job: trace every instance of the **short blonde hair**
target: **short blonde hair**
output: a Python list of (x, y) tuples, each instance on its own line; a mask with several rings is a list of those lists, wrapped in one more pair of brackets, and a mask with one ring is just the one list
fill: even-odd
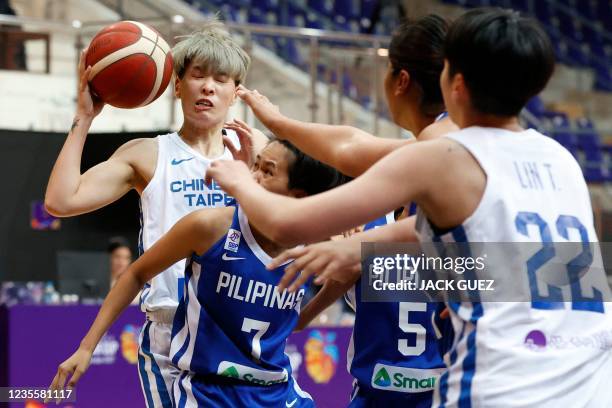
[(222, 73), (232, 78), (238, 84), (244, 81), (251, 61), (249, 56), (229, 34), (224, 25), (215, 18), (203, 23), (201, 29), (187, 36), (173, 47), (172, 51), (174, 63), (174, 73), (181, 79), (190, 63), (195, 63), (205, 68), (208, 73)]

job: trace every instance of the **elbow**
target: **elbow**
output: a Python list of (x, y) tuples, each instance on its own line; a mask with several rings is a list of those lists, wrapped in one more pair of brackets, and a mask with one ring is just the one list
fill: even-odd
[(334, 162), (332, 167), (334, 167), (347, 176), (354, 178), (360, 176), (364, 171), (364, 167), (363, 158), (356, 152), (352, 143), (343, 143), (338, 149), (334, 158)]
[(68, 212), (64, 206), (58, 201), (47, 196), (45, 197), (44, 206), (46, 212), (55, 217), (60, 217), (69, 216)]

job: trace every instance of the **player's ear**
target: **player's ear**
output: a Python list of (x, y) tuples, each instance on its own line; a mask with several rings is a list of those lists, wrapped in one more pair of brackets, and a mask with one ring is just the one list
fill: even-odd
[(240, 83), (235, 83), (235, 89), (232, 98), (232, 102), (231, 100), (230, 106), (233, 106), (237, 100), (238, 98), (237, 93)]
[(465, 104), (470, 100), (469, 91), (466, 85), (465, 80), (462, 73), (456, 73), (451, 80), (451, 93), (452, 97), (460, 103)]
[(410, 83), (410, 75), (407, 70), (401, 69), (398, 75), (397, 81), (395, 85), (394, 94), (397, 96), (401, 95), (405, 93), (406, 93)]
[(174, 90), (175, 96), (175, 97), (180, 99), (180, 78), (177, 76), (175, 76)]

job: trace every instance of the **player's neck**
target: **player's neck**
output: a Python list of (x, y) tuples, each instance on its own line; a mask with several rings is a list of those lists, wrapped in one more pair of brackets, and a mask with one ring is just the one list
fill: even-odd
[(224, 146), (222, 136), (223, 123), (221, 123), (217, 126), (205, 129), (194, 127), (184, 123), (180, 130), (178, 132), (179, 137), (188, 145), (206, 157), (218, 157), (224, 152)]
[(278, 255), (287, 248), (279, 245), (266, 237), (261, 233), (251, 224), (249, 224), (252, 233), (254, 238), (264, 252), (272, 257), (274, 257)]
[(474, 126), (503, 129), (515, 132), (522, 132), (524, 129), (519, 122), (518, 116), (504, 116), (489, 114), (485, 114), (472, 111), (467, 111), (462, 114), (458, 125), (461, 129)]
[(433, 123), (435, 119), (435, 117), (423, 115), (420, 110), (420, 108), (415, 106), (415, 105), (411, 103), (405, 105), (405, 114), (400, 117), (397, 124), (401, 127), (411, 132), (417, 137), (425, 128)]

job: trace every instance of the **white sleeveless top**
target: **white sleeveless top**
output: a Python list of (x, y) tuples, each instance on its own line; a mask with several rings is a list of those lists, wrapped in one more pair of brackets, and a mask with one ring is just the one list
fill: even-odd
[[(433, 406), (522, 407), (595, 407), (612, 406), (612, 387), (609, 383), (612, 370), (612, 307), (608, 285), (601, 268), (594, 285), (582, 285), (579, 295), (563, 289), (565, 296), (553, 309), (544, 307), (546, 302), (532, 302), (540, 296), (544, 299), (550, 294), (546, 287), (527, 285), (526, 291), (531, 302), (447, 302), (456, 336), (453, 348), (446, 356), (449, 371), (441, 377)], [(561, 259), (559, 247), (562, 242), (597, 242), (589, 193), (579, 165), (570, 153), (555, 141), (533, 130), (514, 132), (493, 128), (471, 127), (446, 135), (465, 147), (479, 163), (487, 177), (486, 187), (478, 207), (460, 226), (442, 233), (436, 233), (422, 211), (418, 212), (416, 229), (421, 242), (535, 243), (533, 248), (556, 248), (545, 255), (536, 253), (525, 257), (506, 254), (502, 261), (487, 264), (488, 275), (506, 286), (530, 273), (543, 273), (543, 266), (557, 266), (563, 275), (568, 259)], [(592, 265), (602, 267), (601, 252), (592, 251)], [(598, 296), (596, 290), (603, 294), (603, 302), (591, 301)]]
[[(223, 207), (233, 199), (219, 188), (214, 182), (210, 190), (204, 183), (205, 172), (212, 161), (220, 159), (233, 160), (231, 152), (226, 148), (221, 156), (211, 159), (205, 157), (185, 143), (176, 132), (157, 136), (158, 150), (157, 163), (154, 175), (142, 193), (140, 200), (141, 218), (141, 227), (139, 239), (139, 252), (146, 251), (182, 217), (195, 210), (204, 208)], [(184, 275), (185, 261), (182, 260), (155, 277), (146, 284), (141, 294), (140, 301), (142, 311), (175, 310), (184, 285)], [(239, 146), (238, 138), (234, 131), (223, 129), (235, 145)]]

